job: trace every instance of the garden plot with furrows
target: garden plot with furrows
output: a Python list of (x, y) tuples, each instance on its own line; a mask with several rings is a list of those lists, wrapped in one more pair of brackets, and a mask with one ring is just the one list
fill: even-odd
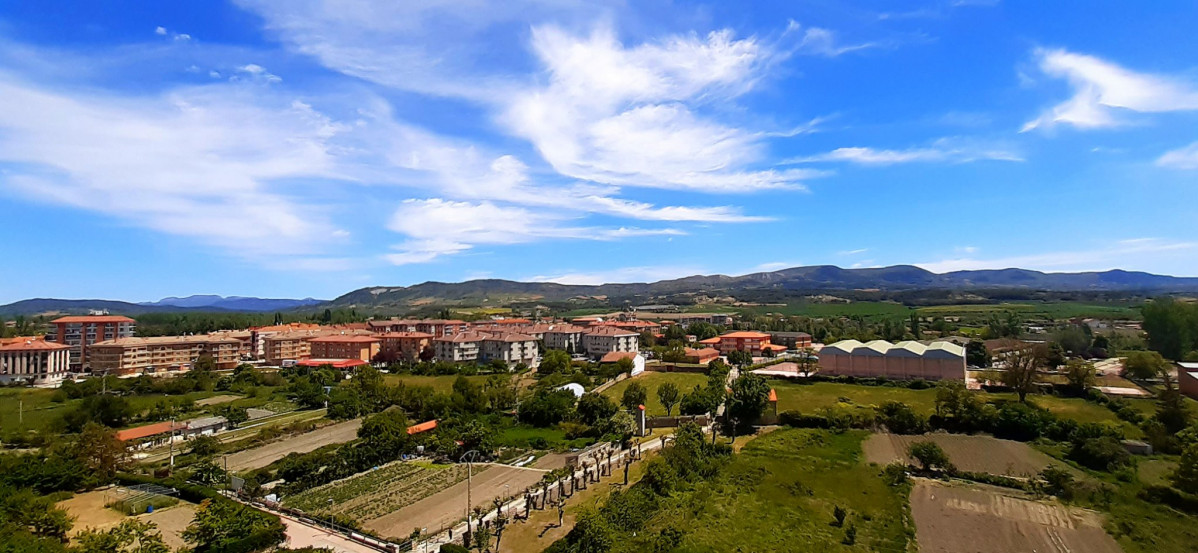
[[(344, 516), (360, 521), (371, 520), (406, 507), (464, 480), (467, 475), (467, 465), (436, 465), (422, 461), (407, 462), (399, 461), (312, 489), (284, 499), (284, 505), (314, 514)], [(474, 470), (476, 475), (487, 467), (476, 466)]]
[(919, 435), (873, 434), (863, 444), (864, 453), (868, 461), (880, 464), (886, 464), (897, 461), (909, 464), (916, 464), (907, 454), (910, 444), (925, 441), (933, 441), (942, 448), (956, 468), (970, 472), (980, 472), (1015, 477), (1032, 477), (1054, 462), (1049, 456), (1030, 447), (1024, 443), (984, 436), (936, 433)]

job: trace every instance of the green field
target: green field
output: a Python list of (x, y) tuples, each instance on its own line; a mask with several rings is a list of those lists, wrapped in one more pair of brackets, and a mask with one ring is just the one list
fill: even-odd
[(497, 446), (502, 447), (531, 448), (530, 441), (536, 438), (544, 439), (551, 449), (565, 449), (586, 447), (596, 440), (592, 438), (579, 438), (572, 440), (567, 439), (564, 431), (556, 427), (546, 428), (541, 428), (525, 425), (508, 426), (498, 432), (495, 442)]
[[(840, 403), (840, 398), (847, 398), (856, 406), (879, 406), (888, 401), (897, 401), (909, 405), (916, 411), (926, 415), (932, 414), (935, 409), (936, 389), (916, 390), (898, 387), (822, 382), (799, 384), (774, 379), (771, 383), (778, 394), (778, 412), (794, 410), (810, 414), (822, 408), (833, 407)], [(1048, 410), (1058, 416), (1082, 422), (1110, 423), (1122, 427), (1128, 438), (1140, 438), (1144, 434), (1138, 427), (1119, 419), (1114, 412), (1101, 405), (1078, 398), (1067, 398), (1045, 395), (1033, 395), (1028, 398), (1030, 403)], [(1012, 393), (992, 393), (980, 392), (980, 397), (986, 402), (1017, 401), (1017, 396)], [(1134, 408), (1147, 415), (1155, 412), (1155, 401), (1147, 399), (1133, 399), (1128, 401)]]
[[(880, 469), (863, 461), (860, 442), (869, 434), (860, 430), (839, 434), (815, 430), (782, 429), (751, 440), (714, 481), (702, 483), (694, 490), (665, 499), (639, 536), (616, 547), (613, 551), (653, 551), (653, 541), (666, 527), (682, 531), (682, 545), (674, 551), (763, 553), (782, 551), (906, 551), (914, 529), (904, 526), (905, 487), (889, 487), (880, 477)], [(849, 511), (843, 528), (834, 525), (833, 510), (837, 505)], [(856, 544), (844, 545), (845, 530), (850, 525), (856, 528)]]
[[(83, 399), (78, 399), (54, 402), (55, 390), (38, 388), (0, 388), (0, 432), (37, 431), (46, 429), (56, 420), (66, 413), (74, 409)], [(197, 400), (228, 392), (194, 392), (178, 396), (156, 395), (126, 397), (134, 412), (139, 414), (149, 410), (159, 401), (181, 401), (183, 397)], [(202, 407), (195, 411), (196, 416), (202, 415)]]
[[(453, 382), (459, 377), (455, 375), (431, 376), (403, 374), (388, 374), (383, 376), (386, 384), (393, 385), (401, 382), (408, 386), (427, 386), (432, 388), (439, 393), (451, 393)], [(484, 384), (490, 375), (477, 375), (475, 376), (466, 376), (467, 380), (479, 385)]]
[[(666, 415), (666, 410), (657, 397), (657, 389), (662, 385), (668, 382), (674, 383), (678, 388), (681, 396), (687, 394), (697, 385), (701, 386), (706, 384), (708, 378), (702, 373), (647, 372), (642, 375), (631, 379), (627, 379), (616, 384), (601, 393), (619, 403), (625, 389), (633, 382), (639, 383), (647, 388), (648, 396), (646, 403), (646, 412), (648, 416)], [(674, 414), (678, 414), (678, 409), (675, 405)]]
[(1025, 318), (1040, 318), (1063, 319), (1078, 317), (1139, 319), (1138, 303), (1124, 302), (1101, 303), (1059, 302), (1021, 302), (1014, 303), (952, 305), (924, 307), (917, 309), (918, 314), (925, 317), (942, 316), (988, 316), (992, 313), (1015, 312)]

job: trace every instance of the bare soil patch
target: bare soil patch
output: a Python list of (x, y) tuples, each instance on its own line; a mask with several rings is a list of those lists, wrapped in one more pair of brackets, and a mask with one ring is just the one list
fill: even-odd
[(195, 517), (196, 505), (184, 501), (177, 505), (150, 513), (138, 515), (138, 519), (155, 523), (165, 542), (173, 551), (186, 545), (182, 537), (182, 533)]
[(1045, 501), (1034, 501), (1009, 490), (987, 486), (947, 485), (937, 482), (921, 480), (916, 483), (910, 498), (912, 514), (916, 527), (920, 553), (1007, 553), (1011, 552), (1094, 553), (1121, 553), (1119, 546), (1102, 528), (1102, 517), (1098, 513)]
[(563, 453), (549, 453), (539, 458), (531, 465), (533, 468), (545, 470), (553, 470), (563, 468), (567, 465), (566, 461), (568, 456)]
[(126, 517), (115, 510), (106, 508), (105, 504), (112, 500), (110, 489), (101, 489), (78, 494), (64, 501), (58, 502), (56, 506), (67, 511), (69, 515), (75, 517), (75, 523), (68, 537), (73, 537), (85, 529), (106, 529), (120, 523)]
[(229, 402), (240, 399), (240, 396), (234, 395), (229, 395), (219, 395), (194, 401), (195, 405), (204, 406), (216, 405)]
[(356, 439), (358, 430), (361, 425), (361, 418), (323, 427), (310, 432), (258, 447), (238, 452), (228, 456), (228, 470), (234, 472), (258, 469), (266, 466), (284, 457), (290, 453), (306, 453), (327, 445), (346, 442)]
[(933, 441), (947, 453), (952, 463), (962, 470), (972, 472), (983, 472), (1015, 477), (1032, 477), (1054, 461), (1049, 456), (1033, 449), (1024, 443), (984, 436), (937, 433), (918, 435), (873, 434), (862, 444), (866, 459), (870, 462), (885, 464), (896, 461), (914, 464), (915, 460), (908, 457), (907, 450), (911, 444), (923, 441)]
[[(406, 536), (416, 528), (427, 528), (430, 533), (464, 519), (466, 514), (467, 482), (462, 481), (406, 507), (371, 520), (363, 521), (363, 527), (384, 536), (400, 537)], [(541, 480), (546, 471), (502, 465), (489, 465), (483, 472), (474, 474), (472, 481), (472, 505), (491, 508), (493, 498), (520, 495), (525, 489)]]

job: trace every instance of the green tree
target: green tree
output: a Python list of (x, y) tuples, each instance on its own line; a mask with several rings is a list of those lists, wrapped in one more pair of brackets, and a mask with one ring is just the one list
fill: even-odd
[(1198, 494), (1198, 443), (1190, 443), (1182, 452), (1176, 468), (1170, 476), (1170, 480), (1176, 488), (1186, 493), (1194, 494)]
[(922, 340), (922, 333), (920, 323), (920, 318), (916, 312), (912, 312), (909, 319), (910, 332), (913, 336), (915, 340)]
[(908, 455), (918, 461), (925, 472), (935, 468), (946, 470), (952, 470), (952, 465), (947, 455), (939, 445), (931, 441), (919, 441), (911, 444), (908, 448)]
[(602, 394), (592, 392), (583, 395), (579, 400), (577, 406), (577, 413), (580, 421), (590, 426), (595, 426), (601, 422), (611, 418), (619, 409), (617, 405), (610, 399)]
[(281, 543), (285, 537), (283, 524), (275, 517), (226, 499), (206, 499), (197, 507), (193, 520), (183, 533), (184, 540), (195, 546), (196, 553), (231, 550), (226, 547), (253, 539), (258, 546), (255, 550), (263, 550)]
[(1128, 353), (1124, 365), (1124, 372), (1127, 377), (1145, 380), (1157, 378), (1168, 372), (1171, 367), (1169, 363), (1161, 354), (1154, 351), (1133, 351)]
[(625, 389), (621, 398), (621, 404), (625, 409), (632, 410), (637, 409), (638, 406), (643, 405), (647, 402), (647, 390), (640, 382), (632, 381)]
[(225, 406), (218, 410), (218, 415), (225, 417), (232, 426), (235, 427), (249, 420), (248, 412), (246, 408), (242, 407), (233, 406)]
[(1094, 385), (1097, 379), (1094, 363), (1081, 359), (1074, 358), (1069, 360), (1066, 364), (1065, 375), (1070, 387), (1076, 395), (1080, 395), (1085, 393), (1090, 387)]
[(741, 350), (733, 350), (726, 355), (728, 362), (736, 366), (743, 367), (752, 364), (753, 360), (752, 354), (750, 352)]
[(204, 458), (190, 466), (191, 474), (190, 479), (204, 484), (210, 486), (215, 486), (223, 483), (227, 481), (227, 474), (222, 468), (218, 466), (209, 458)]
[(1035, 391), (1040, 380), (1040, 371), (1046, 361), (1046, 351), (1040, 346), (1015, 348), (1004, 357), (1005, 369), (1002, 375), (1002, 383), (1011, 388), (1017, 393), (1020, 402), (1026, 401), (1026, 396)]
[(578, 553), (608, 553), (615, 544), (615, 532), (602, 514), (594, 510), (588, 509), (579, 515), (573, 528), (568, 537), (568, 541), (574, 545), (574, 550)]
[(220, 442), (216, 437), (207, 435), (201, 435), (195, 437), (190, 440), (190, 453), (199, 457), (207, 457), (215, 454), (219, 450)]
[(109, 481), (115, 477), (116, 473), (129, 465), (130, 459), (127, 444), (117, 438), (115, 432), (110, 429), (95, 423), (88, 423), (83, 429), (75, 441), (72, 448), (77, 459), (94, 474), (104, 481)]
[(969, 366), (984, 368), (989, 367), (991, 362), (991, 356), (989, 351), (986, 347), (984, 342), (980, 340), (972, 340), (965, 346), (966, 354), (966, 361)]
[(383, 461), (388, 461), (396, 459), (405, 451), (411, 442), (411, 438), (407, 431), (409, 423), (405, 413), (400, 408), (391, 408), (379, 413), (366, 417), (358, 431), (358, 435), (364, 445), (368, 448)]
[(215, 371), (217, 367), (211, 354), (205, 353), (199, 355), (193, 365), (193, 370), (201, 372), (208, 372)]
[(1198, 348), (1198, 305), (1176, 301), (1172, 298), (1165, 297), (1156, 299), (1145, 304), (1141, 309), (1143, 320), (1143, 329), (1147, 332), (1149, 346), (1166, 358), (1173, 360), (1181, 360), (1189, 353)]
[(671, 382), (666, 382), (659, 387), (656, 392), (659, 400), (663, 406), (667, 409), (667, 416), (672, 415), (672, 408), (677, 405), (681, 398), (680, 392), (677, 386)]
[(727, 407), (727, 414), (732, 420), (735, 431), (739, 432), (760, 418), (768, 404), (770, 388), (769, 384), (763, 376), (750, 373), (743, 374), (733, 381)]
[(570, 356), (567, 352), (560, 350), (548, 350), (544, 355), (542, 360), (538, 368), (538, 374), (547, 375), (566, 372), (571, 367), (571, 360)]

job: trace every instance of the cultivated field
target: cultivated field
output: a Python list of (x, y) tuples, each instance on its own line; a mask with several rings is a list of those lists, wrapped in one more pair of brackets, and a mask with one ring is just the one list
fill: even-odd
[[(370, 520), (363, 520), (363, 527), (384, 536), (403, 537), (411, 533), (413, 529), (424, 528), (431, 532), (465, 518), (467, 491), (467, 481), (459, 480), (457, 484), (442, 489), (402, 508)], [(484, 465), (475, 467), (476, 471), (485, 466), (485, 470), (473, 474), (471, 494), (474, 506), (491, 507), (493, 498), (522, 494), (525, 489), (541, 480), (546, 471), (500, 465)]]
[(864, 442), (863, 448), (866, 459), (871, 462), (882, 464), (899, 461), (911, 464), (916, 462), (907, 456), (908, 447), (913, 443), (923, 441), (933, 441), (947, 453), (952, 463), (959, 469), (971, 472), (983, 472), (1018, 477), (1029, 477), (1037, 474), (1053, 461), (1049, 456), (1033, 449), (1024, 443), (984, 436), (938, 434), (919, 435), (873, 434)]
[[(386, 374), (384, 378), (385, 383), (389, 385), (394, 385), (401, 382), (407, 386), (427, 386), (433, 388), (435, 392), (444, 393), (451, 392), (453, 383), (458, 377), (457, 375), (427, 376), (422, 375), (400, 374)], [(480, 385), (485, 383), (490, 375), (477, 375), (464, 377), (468, 380), (475, 384)]]
[(950, 485), (919, 480), (910, 495), (911, 512), (917, 529), (916, 536), (920, 553), (1007, 553), (1011, 552), (1092, 553), (1121, 553), (1119, 546), (1102, 528), (1102, 516), (1098, 513), (1047, 502), (1027, 500), (1012, 491), (988, 486)]
[(916, 411), (926, 415), (934, 412), (936, 391), (932, 389), (920, 390), (887, 386), (873, 386), (827, 382), (817, 382), (810, 384), (800, 384), (777, 380), (770, 381), (778, 396), (778, 411), (796, 410), (809, 414), (823, 408), (836, 406), (841, 398), (846, 398), (858, 405), (881, 405), (887, 401), (898, 401), (910, 406)]
[(195, 402), (197, 406), (204, 406), (217, 405), (234, 401), (239, 399), (243, 396), (236, 395), (224, 394), (202, 399)]
[(382, 467), (311, 489), (283, 500), (287, 506), (313, 513), (342, 515), (363, 522), (375, 519), (417, 502), (466, 478), (467, 467), (463, 465), (436, 465), (426, 462), (409, 462), (397, 461)]
[[(702, 373), (647, 372), (634, 378), (626, 379), (614, 385), (601, 393), (618, 403), (627, 387), (633, 382), (641, 384), (647, 389), (648, 397), (645, 405), (647, 416), (666, 415), (666, 410), (657, 397), (657, 388), (670, 381), (680, 390), (680, 397), (692, 391), (695, 386), (701, 386), (706, 384), (708, 378)], [(678, 414), (678, 406), (676, 404), (672, 414)]]
[(232, 454), (228, 456), (228, 470), (233, 472), (251, 470), (267, 466), (291, 453), (306, 453), (327, 445), (346, 442), (356, 439), (362, 420), (356, 419), (323, 427), (308, 433)]

